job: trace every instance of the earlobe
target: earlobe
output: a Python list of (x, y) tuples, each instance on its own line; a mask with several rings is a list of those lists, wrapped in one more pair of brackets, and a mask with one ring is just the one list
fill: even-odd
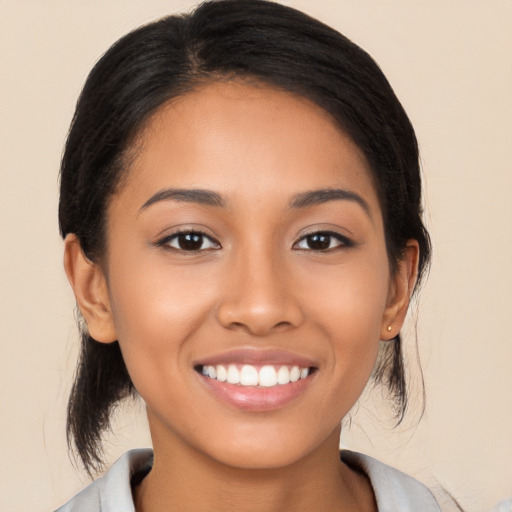
[(110, 303), (107, 284), (103, 271), (98, 265), (85, 256), (78, 239), (74, 234), (68, 234), (65, 239), (64, 262), (65, 272), (72, 287), (80, 310), (86, 322), (90, 336), (97, 341), (103, 343), (111, 343), (117, 339)]
[(418, 276), (419, 246), (417, 240), (409, 240), (406, 245), (403, 256), (399, 262), (395, 275), (392, 276), (388, 299), (388, 303), (384, 314), (381, 329), (381, 340), (390, 340), (397, 336), (405, 320), (409, 304), (416, 282)]

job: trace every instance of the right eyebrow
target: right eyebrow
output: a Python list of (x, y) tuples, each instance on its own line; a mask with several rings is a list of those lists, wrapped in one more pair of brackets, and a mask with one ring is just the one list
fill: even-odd
[(170, 188), (159, 191), (152, 196), (144, 203), (140, 209), (141, 211), (146, 209), (157, 202), (170, 200), (174, 201), (189, 202), (208, 206), (219, 207), (226, 207), (226, 200), (219, 194), (210, 190), (198, 189), (180, 189)]
[(367, 202), (358, 194), (348, 190), (337, 188), (325, 188), (327, 189), (322, 189), (307, 191), (296, 195), (292, 200), (290, 204), (291, 208), (305, 208), (326, 203), (332, 201), (348, 201), (353, 202), (359, 205), (372, 220), (370, 208)]

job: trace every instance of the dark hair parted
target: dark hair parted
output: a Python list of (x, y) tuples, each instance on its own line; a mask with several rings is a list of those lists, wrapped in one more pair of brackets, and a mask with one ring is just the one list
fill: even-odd
[[(59, 220), (62, 237), (72, 232), (76, 235), (86, 256), (99, 263), (105, 249), (105, 228), (107, 205), (128, 166), (127, 155), (134, 139), (154, 112), (168, 100), (214, 80), (247, 79), (266, 83), (306, 97), (327, 111), (360, 148), (369, 162), (382, 209), (390, 269), (394, 271), (409, 238), (417, 240), (420, 248), (419, 275), (423, 273), (430, 257), (429, 237), (421, 221), (421, 186), (417, 143), (411, 123), (379, 67), (368, 54), (338, 32), (297, 10), (265, 0), (222, 0), (203, 3), (190, 14), (170, 16), (142, 27), (124, 36), (109, 49), (91, 71), (78, 101), (62, 160)], [(110, 425), (111, 414), (118, 401), (136, 393), (125, 366), (118, 343), (101, 344), (92, 339), (85, 328), (81, 328), (81, 353), (68, 405), (67, 442), (74, 445), (85, 467), (90, 473), (102, 467), (101, 435)], [(393, 342), (385, 344), (373, 376), (376, 381), (385, 384), (396, 404), (398, 417), (404, 417), (407, 399), (400, 335)]]

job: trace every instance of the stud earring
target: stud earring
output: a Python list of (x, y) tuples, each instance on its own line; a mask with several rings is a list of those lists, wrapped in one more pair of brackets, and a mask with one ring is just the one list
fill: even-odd
[(387, 330), (389, 333), (392, 329), (392, 326), (390, 325), (387, 326)]

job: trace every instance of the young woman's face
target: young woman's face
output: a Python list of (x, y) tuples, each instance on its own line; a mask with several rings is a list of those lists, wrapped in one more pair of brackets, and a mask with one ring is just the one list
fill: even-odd
[(322, 109), (303, 98), (265, 86), (232, 82), (210, 84), (170, 102), (151, 119), (137, 142), (127, 178), (113, 199), (108, 210), (106, 279), (112, 322), (132, 381), (146, 403), (155, 445), (187, 446), (218, 461), (237, 467), (279, 467), (297, 461), (329, 444), (337, 446), (340, 423), (367, 383), (376, 359), (379, 339), (384, 338), (395, 310), (395, 281), (390, 275), (380, 207), (367, 163), (359, 150)]

